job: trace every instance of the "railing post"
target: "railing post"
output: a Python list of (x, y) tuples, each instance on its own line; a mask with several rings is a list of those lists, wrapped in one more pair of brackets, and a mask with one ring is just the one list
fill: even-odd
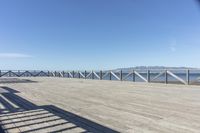
[(92, 79), (94, 79), (94, 74), (92, 69), (91, 77), (92, 75)]
[(112, 80), (112, 77), (111, 70), (109, 76), (110, 74), (110, 80)]
[(58, 70), (57, 75), (57, 77), (60, 77), (60, 72)]
[(102, 69), (100, 72), (100, 80), (102, 80), (103, 74)]
[(135, 70), (133, 70), (133, 82), (135, 82)]
[(166, 69), (165, 72), (165, 83), (168, 84), (168, 74)]
[(11, 71), (10, 69), (8, 73), (9, 77), (11, 77)]
[(61, 72), (58, 71), (58, 77), (61, 77)]
[(186, 70), (186, 79), (188, 86), (190, 83), (190, 70), (188, 70), (190, 69)]
[(120, 80), (123, 81), (123, 72), (124, 71), (120, 70)]
[(66, 72), (62, 71), (62, 77), (66, 77), (64, 75), (66, 74), (64, 73)]
[(20, 77), (20, 73), (19, 69), (17, 73), (18, 77)]
[(147, 82), (150, 83), (151, 82), (150, 79), (151, 81), (150, 76), (150, 70), (147, 70)]
[(78, 77), (80, 80), (80, 72), (78, 70)]
[(75, 76), (75, 72), (73, 70), (72, 75), (73, 79)]
[(55, 70), (55, 78), (57, 76), (57, 72)]
[(86, 69), (84, 73), (85, 79), (87, 78), (87, 73)]
[(48, 70), (47, 75), (49, 78), (50, 76), (50, 72)]

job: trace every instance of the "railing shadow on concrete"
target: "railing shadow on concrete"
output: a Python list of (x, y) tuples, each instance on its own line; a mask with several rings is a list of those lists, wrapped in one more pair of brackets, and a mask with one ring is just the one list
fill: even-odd
[(16, 132), (29, 133), (34, 131), (35, 132), (60, 132), (65, 131), (74, 132), (72, 131), (81, 132), (85, 132), (104, 133), (117, 133), (119, 132), (112, 129), (92, 121), (83, 117), (57, 107), (53, 105), (49, 105), (39, 106), (17, 95), (16, 93), (20, 93), (14, 89), (7, 87), (2, 87), (0, 93), (1, 91), (0, 98), (0, 103), (1, 107), (0, 112), (0, 122), (3, 130), (7, 132)]
[(37, 83), (37, 81), (35, 81), (28, 79), (22, 79), (10, 77), (9, 78), (5, 77), (1, 77), (0, 80), (0, 84), (5, 84), (18, 83)]

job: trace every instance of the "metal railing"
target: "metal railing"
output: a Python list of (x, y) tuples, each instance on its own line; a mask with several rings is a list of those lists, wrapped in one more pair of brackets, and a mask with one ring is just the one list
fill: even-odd
[(175, 69), (174, 71), (173, 69), (167, 70), (158, 70), (152, 69), (154, 70), (138, 70), (124, 71), (120, 70), (110, 71), (42, 71), (22, 70), (1, 70), (0, 73), (0, 77), (58, 77), (87, 79), (106, 80), (130, 81), (135, 82), (159, 83), (163, 83), (168, 84), (168, 83), (183, 84), (187, 85), (191, 84), (200, 85), (200, 70), (196, 69), (188, 70), (182, 69), (184, 70)]

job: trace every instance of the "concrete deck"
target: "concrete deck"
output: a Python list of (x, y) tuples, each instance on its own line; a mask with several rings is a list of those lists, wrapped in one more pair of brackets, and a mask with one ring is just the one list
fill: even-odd
[(1, 113), (0, 118), (1, 125), (6, 132), (23, 132), (27, 133), (32, 132), (42, 133), (47, 132), (118, 132), (143, 133), (200, 133), (200, 86), (171, 85), (159, 84), (134, 83), (130, 82), (110, 81), (85, 80), (79, 79), (53, 78), (24, 78), (29, 80), (9, 79), (10, 80), (4, 79), (2, 83), (0, 79), (0, 109)]

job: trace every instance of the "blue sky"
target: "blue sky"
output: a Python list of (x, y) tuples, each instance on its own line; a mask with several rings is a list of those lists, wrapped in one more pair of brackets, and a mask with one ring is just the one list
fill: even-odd
[(150, 66), (158, 65), (163, 66), (179, 66), (200, 67), (200, 5), (194, 0), (105, 0), (0, 0), (0, 69), (40, 69), (61, 70), (103, 69), (107, 69), (145, 65)]

